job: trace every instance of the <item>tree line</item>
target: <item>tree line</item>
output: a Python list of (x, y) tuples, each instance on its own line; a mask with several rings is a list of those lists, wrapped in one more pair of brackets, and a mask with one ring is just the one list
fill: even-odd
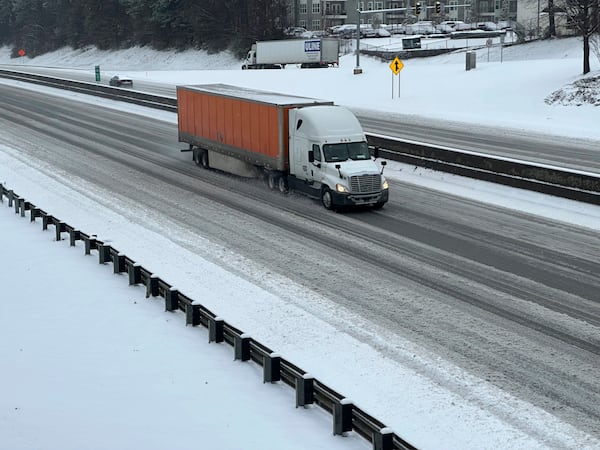
[(252, 41), (281, 37), (287, 24), (287, 0), (0, 0), (0, 44), (12, 46), (14, 57), (20, 48), (33, 57), (66, 46), (77, 48), (93, 45), (103, 50), (125, 48), (136, 46), (150, 46), (156, 49), (204, 49), (214, 53), (228, 48), (238, 54), (247, 50)]

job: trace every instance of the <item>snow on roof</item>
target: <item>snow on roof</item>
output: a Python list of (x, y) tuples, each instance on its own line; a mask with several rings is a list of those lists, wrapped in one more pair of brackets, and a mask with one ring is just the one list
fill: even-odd
[(312, 104), (333, 104), (333, 102), (329, 101), (293, 95), (266, 91), (225, 84), (216, 83), (214, 84), (191, 85), (177, 86), (177, 89), (183, 89), (209, 93), (221, 96), (237, 98), (243, 98), (252, 101), (262, 103), (273, 104), (281, 106), (288, 106)]

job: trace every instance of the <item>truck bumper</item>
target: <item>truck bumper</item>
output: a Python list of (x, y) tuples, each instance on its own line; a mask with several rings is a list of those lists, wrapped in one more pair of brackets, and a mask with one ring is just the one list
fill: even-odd
[(387, 202), (389, 197), (389, 190), (385, 189), (380, 192), (368, 194), (347, 194), (335, 192), (332, 192), (333, 203), (337, 206), (349, 206), (372, 205)]

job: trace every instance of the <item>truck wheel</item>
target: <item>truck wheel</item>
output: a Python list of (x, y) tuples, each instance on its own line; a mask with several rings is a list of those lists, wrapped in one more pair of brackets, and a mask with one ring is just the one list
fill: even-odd
[(200, 164), (201, 164), (203, 168), (208, 169), (210, 168), (208, 156), (208, 152), (206, 150), (202, 150), (199, 157), (200, 159)]
[(284, 194), (288, 193), (289, 188), (288, 185), (287, 180), (285, 176), (280, 176), (278, 180), (278, 188), (281, 193)]
[(328, 188), (324, 187), (322, 191), (321, 196), (321, 201), (323, 206), (328, 210), (332, 210), (333, 208), (333, 200), (331, 192)]
[(280, 178), (278, 174), (274, 172), (269, 172), (267, 179), (267, 182), (269, 189), (274, 190), (278, 188), (278, 184)]

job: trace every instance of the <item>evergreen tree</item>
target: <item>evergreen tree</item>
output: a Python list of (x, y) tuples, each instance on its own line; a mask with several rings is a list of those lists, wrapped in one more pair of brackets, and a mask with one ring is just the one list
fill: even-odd
[(0, 0), (0, 44), (9, 44), (13, 43), (12, 38), (14, 34), (14, 15), (13, 0)]
[(129, 40), (130, 30), (129, 18), (126, 13), (125, 9), (119, 0), (78, 0), (81, 4), (81, 11), (83, 15), (84, 44), (92, 44), (101, 49), (121, 48), (130, 44)]
[(77, 48), (87, 45), (94, 45), (101, 49), (120, 48), (135, 45), (151, 45), (156, 49), (173, 48), (177, 49), (202, 48), (211, 51), (219, 51), (229, 47), (241, 53), (245, 52), (252, 41), (282, 37), (287, 15), (287, 0), (61, 0), (0, 0), (0, 43), (13, 44), (16, 49), (24, 48), (29, 55), (33, 56), (68, 45)]

